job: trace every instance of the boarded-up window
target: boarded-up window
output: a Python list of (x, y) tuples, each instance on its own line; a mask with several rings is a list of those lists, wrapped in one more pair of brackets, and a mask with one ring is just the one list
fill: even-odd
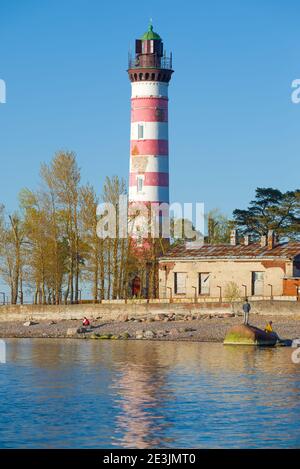
[(179, 272), (175, 272), (174, 275), (174, 288), (175, 294), (185, 294), (186, 292), (186, 280), (187, 274), (185, 273)]
[(209, 295), (210, 293), (210, 273), (199, 273), (199, 294), (202, 295)]
[(144, 137), (144, 128), (143, 124), (138, 124), (138, 139), (143, 139)]
[(264, 293), (264, 272), (252, 272), (252, 295), (258, 296), (262, 296)]

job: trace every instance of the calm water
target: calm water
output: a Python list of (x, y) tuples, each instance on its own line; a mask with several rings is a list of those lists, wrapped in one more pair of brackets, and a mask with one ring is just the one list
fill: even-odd
[(86, 448), (209, 447), (213, 448), (296, 447), (300, 447), (300, 365), (292, 364), (290, 348), (262, 349), (247, 347), (225, 347), (220, 344), (138, 342), (118, 341), (112, 342), (68, 340), (7, 340), (8, 363), (0, 366), (0, 448)]

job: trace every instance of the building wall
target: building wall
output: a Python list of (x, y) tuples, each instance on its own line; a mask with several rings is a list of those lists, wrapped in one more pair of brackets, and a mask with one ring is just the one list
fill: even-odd
[(296, 278), (288, 278), (284, 279), (283, 284), (283, 294), (287, 296), (294, 296), (296, 295), (300, 297), (300, 277)]
[[(160, 298), (169, 297), (172, 289), (172, 296), (192, 298), (195, 296), (195, 286), (197, 290), (197, 295), (199, 295), (199, 273), (210, 273), (210, 296), (215, 297), (220, 297), (220, 290), (217, 286), (221, 286), (223, 298), (225, 295), (226, 285), (230, 282), (236, 283), (240, 290), (241, 295), (245, 295), (245, 289), (242, 285), (247, 285), (247, 295), (251, 297), (252, 283), (252, 272), (264, 272), (263, 296), (267, 297), (271, 296), (271, 288), (269, 284), (273, 285), (273, 296), (279, 296), (283, 294), (283, 277), (292, 275), (293, 267), (292, 262), (280, 260), (269, 260), (265, 261), (255, 260), (207, 260), (203, 261), (199, 260), (192, 261), (188, 260), (172, 261), (160, 261), (159, 278), (159, 292)], [(176, 295), (174, 288), (174, 272), (187, 272), (186, 285), (186, 295), (181, 294)]]

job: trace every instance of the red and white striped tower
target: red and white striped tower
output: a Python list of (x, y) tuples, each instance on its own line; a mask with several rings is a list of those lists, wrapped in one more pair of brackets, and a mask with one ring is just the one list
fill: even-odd
[[(169, 202), (168, 126), (168, 86), (172, 73), (172, 57), (167, 57), (163, 49), (163, 42), (159, 35), (153, 31), (153, 27), (150, 23), (148, 31), (136, 41), (134, 58), (129, 57), (128, 75), (131, 82), (131, 135), (130, 158), (129, 193), (129, 209), (131, 214), (142, 206), (147, 207)], [(131, 236), (135, 238), (141, 238), (144, 228), (140, 219), (134, 226)], [(143, 247), (147, 245), (144, 240)]]

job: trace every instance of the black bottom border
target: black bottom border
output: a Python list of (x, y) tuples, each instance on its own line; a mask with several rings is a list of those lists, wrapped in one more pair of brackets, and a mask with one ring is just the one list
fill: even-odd
[(0, 459), (2, 467), (4, 462), (8, 463), (25, 464), (41, 465), (63, 464), (68, 467), (70, 464), (74, 465), (93, 464), (94, 467), (126, 467), (138, 468), (148, 466), (149, 468), (154, 467), (177, 467), (181, 466), (198, 467), (199, 465), (219, 463), (236, 467), (248, 464), (259, 467), (263, 464), (278, 463), (282, 462), (285, 466), (290, 463), (299, 463), (300, 449), (239, 449), (237, 450), (229, 449), (119, 449), (45, 449), (0, 449)]

